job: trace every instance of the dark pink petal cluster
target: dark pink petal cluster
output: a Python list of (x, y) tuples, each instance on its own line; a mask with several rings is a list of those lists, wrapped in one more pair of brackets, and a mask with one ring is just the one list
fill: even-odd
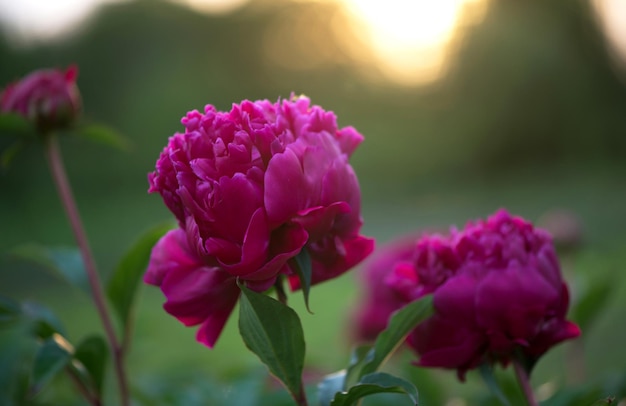
[(312, 284), (318, 283), (342, 274), (365, 258), (373, 250), (373, 240), (361, 235), (360, 191), (356, 176), (348, 160), (363, 138), (353, 127), (338, 128), (335, 115), (311, 104), (305, 96), (273, 103), (266, 100), (235, 103), (229, 112), (220, 112), (208, 104), (203, 113), (191, 111), (181, 120), (186, 130), (172, 136), (156, 163), (156, 170), (149, 175), (150, 192), (159, 193), (178, 221), (179, 228), (168, 233), (154, 248), (145, 279), (147, 283), (160, 286), (166, 297), (165, 309), (186, 325), (201, 325), (196, 339), (212, 348), (238, 299), (237, 278), (252, 289), (260, 292), (272, 287), (280, 277), (287, 277), (293, 289), (299, 288), (299, 280), (292, 266), (295, 257), (305, 248), (312, 259)]
[(53, 130), (66, 128), (76, 119), (81, 107), (80, 95), (76, 83), (78, 72), (77, 66), (71, 66), (64, 71), (51, 69), (35, 71), (20, 80), (9, 85), (5, 88), (0, 96), (0, 113), (16, 113), (23, 116), (36, 125), (39, 131), (43, 133)]
[(384, 327), (383, 321), (395, 310), (428, 294), (433, 294), (435, 314), (419, 325), (407, 338), (407, 342), (420, 356), (418, 366), (456, 369), (462, 379), (466, 371), (484, 363), (500, 362), (506, 364), (514, 357), (524, 357), (527, 361), (534, 362), (551, 347), (564, 340), (576, 337), (580, 334), (579, 328), (565, 318), (569, 303), (568, 289), (562, 277), (559, 264), (551, 238), (547, 233), (521, 218), (512, 216), (502, 209), (486, 220), (468, 224), (464, 230), (452, 230), (449, 236), (425, 235), (411, 246), (405, 241), (393, 244), (365, 269), (366, 292), (371, 292), (357, 316), (362, 338), (370, 338)]

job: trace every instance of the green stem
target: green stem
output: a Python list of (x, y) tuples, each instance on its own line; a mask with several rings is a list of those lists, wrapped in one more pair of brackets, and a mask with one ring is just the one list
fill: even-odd
[(120, 402), (122, 406), (129, 406), (129, 395), (126, 375), (123, 363), (124, 354), (116, 336), (110, 316), (107, 308), (102, 286), (94, 257), (91, 251), (88, 241), (72, 192), (64, 166), (57, 138), (53, 135), (48, 135), (46, 146), (46, 152), (51, 173), (61, 201), (64, 208), (83, 259), (86, 271), (91, 288), (94, 302), (105, 332), (111, 351), (120, 394)]
[(518, 382), (527, 402), (528, 406), (538, 406), (538, 403), (535, 398), (533, 392), (530, 382), (528, 374), (519, 360), (515, 359), (513, 361), (513, 365)]

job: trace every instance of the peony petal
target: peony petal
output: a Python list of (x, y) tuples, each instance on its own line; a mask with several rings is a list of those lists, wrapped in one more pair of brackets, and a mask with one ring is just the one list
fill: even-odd
[(538, 333), (543, 319), (550, 313), (554, 313), (559, 301), (559, 293), (536, 271), (530, 267), (525, 267), (513, 262), (506, 270), (492, 271), (481, 282), (477, 291), (476, 302), (476, 310), (479, 324), (488, 330), (499, 331), (503, 333), (513, 341), (520, 339), (528, 341)]
[(198, 340), (211, 347), (214, 345), (239, 296), (239, 290), (236, 284), (236, 279), (218, 268), (206, 266), (187, 243), (186, 233), (181, 229), (176, 229), (167, 233), (153, 248), (148, 270), (143, 279), (148, 283), (160, 286), (167, 299), (164, 305), (165, 310), (187, 326), (196, 325), (202, 323), (202, 333), (198, 333)]
[(435, 315), (419, 325), (407, 338), (409, 344), (420, 354), (419, 365), (424, 366), (466, 370), (475, 366), (483, 358), (486, 345), (486, 339), (479, 331), (461, 326), (455, 321)]
[(273, 224), (280, 224), (284, 223), (293, 217), (301, 210), (307, 207), (306, 203), (307, 199), (308, 191), (301, 163), (295, 153), (291, 149), (287, 149), (282, 153), (274, 155), (270, 161), (265, 176), (265, 186), (264, 203), (269, 221)]
[(152, 250), (147, 270), (144, 276), (144, 282), (153, 285), (160, 286), (167, 273), (174, 268), (179, 268), (187, 270), (192, 270), (202, 265), (199, 259), (194, 255), (187, 242), (187, 237), (184, 230), (180, 229), (174, 229), (166, 233), (157, 243)]
[(297, 217), (292, 220), (295, 223), (299, 224), (306, 229), (309, 234), (311, 242), (321, 239), (329, 233), (333, 229), (336, 218), (342, 214), (349, 213), (351, 210), (350, 206), (344, 202), (337, 202), (326, 207), (318, 206), (303, 210), (297, 213)]

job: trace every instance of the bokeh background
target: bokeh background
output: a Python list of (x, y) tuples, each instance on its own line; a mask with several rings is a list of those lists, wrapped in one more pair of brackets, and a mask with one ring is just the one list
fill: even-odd
[[(298, 0), (129, 0), (0, 1), (0, 84), (6, 84), (37, 68), (77, 65), (86, 121), (105, 123), (129, 139), (131, 147), (125, 152), (69, 136), (61, 140), (68, 171), (103, 276), (106, 280), (127, 246), (149, 227), (172, 219), (158, 196), (147, 195), (147, 175), (170, 135), (181, 129), (180, 118), (188, 111), (211, 103), (224, 110), (243, 99), (278, 99), (301, 93), (338, 115), (339, 125), (354, 125), (366, 138), (351, 160), (362, 184), (364, 233), (377, 238), (379, 247), (397, 235), (464, 225), (467, 220), (486, 216), (502, 207), (551, 229), (563, 241), (562, 262), (575, 302), (594, 279), (610, 278), (615, 283), (606, 307), (583, 333), (582, 345), (564, 344), (540, 361), (534, 379), (545, 399), (559, 385), (606, 379), (625, 372), (626, 264), (626, 2), (619, 0), (438, 0), (434, 1)], [(70, 246), (74, 242), (46, 167), (41, 147), (31, 146), (0, 175), (0, 294), (46, 303), (64, 319), (72, 339), (101, 328), (88, 299), (42, 271), (5, 253), (26, 242)], [(155, 287), (143, 287), (139, 300), (134, 346), (128, 362), (137, 393), (144, 393), (146, 403), (170, 385), (211, 388), (225, 399), (234, 396), (228, 379), (263, 370), (238, 337), (235, 316), (213, 352), (193, 342), (194, 330), (183, 327), (161, 309), (162, 295)], [(303, 311), (299, 294), (290, 298), (302, 317), (308, 344), (307, 366), (313, 379), (343, 367), (348, 360), (350, 311), (355, 307), (359, 291), (358, 270), (311, 290), (312, 315)], [(426, 404), (460, 405), (478, 377), (470, 374), (468, 384), (457, 383), (452, 373), (413, 371)], [(445, 391), (428, 390), (433, 381), (445, 386)], [(0, 136), (0, 150), (10, 145), (10, 139)], [(44, 397), (57, 395), (52, 388)]]

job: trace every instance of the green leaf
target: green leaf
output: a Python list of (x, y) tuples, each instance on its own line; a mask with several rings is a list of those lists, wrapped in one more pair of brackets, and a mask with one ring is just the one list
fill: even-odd
[(375, 372), (395, 350), (399, 346), (403, 343), (407, 335), (420, 323), (432, 315), (433, 311), (432, 299), (432, 295), (428, 295), (419, 300), (410, 303), (393, 314), (390, 320), (388, 327), (377, 337), (374, 347), (371, 351), (371, 361), (365, 364), (360, 372), (361, 376)]
[(47, 383), (71, 361), (71, 349), (66, 346), (66, 341), (60, 335), (56, 334), (51, 338), (46, 340), (36, 353), (34, 361), (32, 378), (31, 393), (33, 395), (37, 394)]
[(301, 377), (304, 364), (305, 350), (304, 336), (300, 320), (295, 311), (269, 296), (255, 292), (239, 284), (242, 292), (240, 301), (239, 330), (245, 344), (269, 369), (272, 374), (282, 381), (296, 401), (302, 400), (304, 396)]
[(105, 369), (109, 354), (109, 350), (106, 341), (100, 335), (94, 335), (88, 337), (81, 342), (76, 349), (74, 354), (74, 358), (79, 361), (84, 366), (90, 377), (94, 388), (97, 394), (102, 394), (102, 386), (105, 374)]
[(344, 386), (346, 379), (346, 370), (342, 370), (335, 373), (325, 376), (318, 386), (318, 396), (319, 402), (321, 406), (329, 406), (334, 398), (336, 393), (344, 391)]
[(309, 294), (311, 285), (312, 277), (312, 261), (309, 253), (306, 248), (302, 248), (301, 252), (294, 258), (296, 263), (292, 267), (295, 271), (299, 279), (301, 288), (303, 293), (305, 305), (308, 312), (312, 313), (309, 307)]
[(373, 353), (371, 345), (363, 345), (353, 349), (349, 365), (347, 369), (346, 376), (343, 389), (345, 389), (349, 386), (351, 386), (357, 382), (362, 375), (361, 372), (365, 364), (371, 362), (373, 358)]
[(33, 336), (43, 339), (47, 339), (51, 337), (56, 333), (65, 336), (65, 330), (61, 322), (51, 310), (40, 304), (33, 302), (26, 302), (22, 304), (22, 311), (23, 313), (31, 323)]
[(587, 283), (588, 288), (576, 303), (571, 312), (571, 317), (579, 326), (583, 331), (587, 330), (592, 322), (596, 317), (606, 306), (613, 290), (617, 285), (611, 280), (607, 278), (597, 278), (599, 279), (588, 280)]
[(97, 124), (93, 124), (78, 128), (77, 130), (78, 136), (119, 150), (126, 151), (130, 148), (130, 141), (116, 131), (103, 125)]
[(70, 283), (72, 286), (77, 287), (89, 295), (91, 295), (91, 291), (81, 254), (77, 248), (63, 247), (47, 247), (37, 244), (26, 244), (13, 249), (10, 254), (20, 259), (32, 262), (40, 266), (54, 275)]
[(0, 296), (0, 327), (11, 325), (20, 319), (22, 315), (22, 310), (19, 302), (4, 296)]
[(479, 370), (482, 377), (492, 394), (500, 401), (502, 405), (507, 406), (512, 406), (508, 400), (501, 389), (494, 375), (492, 366), (486, 363), (485, 363), (480, 366)]
[(134, 243), (121, 260), (108, 283), (106, 289), (107, 295), (111, 302), (113, 307), (123, 326), (124, 332), (124, 343), (129, 334), (132, 322), (132, 311), (136, 294), (142, 277), (148, 265), (151, 253), (153, 247), (164, 234), (172, 228), (172, 225), (169, 223), (165, 225), (160, 225), (149, 230)]
[(18, 134), (34, 134), (34, 128), (28, 120), (24, 117), (18, 114), (12, 113), (4, 113), (0, 115), (0, 135), (9, 134), (15, 135)]
[(363, 397), (375, 394), (384, 393), (395, 393), (406, 394), (410, 399), (414, 405), (418, 405), (418, 394), (417, 390), (413, 384), (401, 378), (385, 373), (380, 372), (366, 375), (355, 385), (349, 388), (347, 392), (340, 392), (336, 394), (334, 400), (329, 404), (332, 406), (350, 406)]

